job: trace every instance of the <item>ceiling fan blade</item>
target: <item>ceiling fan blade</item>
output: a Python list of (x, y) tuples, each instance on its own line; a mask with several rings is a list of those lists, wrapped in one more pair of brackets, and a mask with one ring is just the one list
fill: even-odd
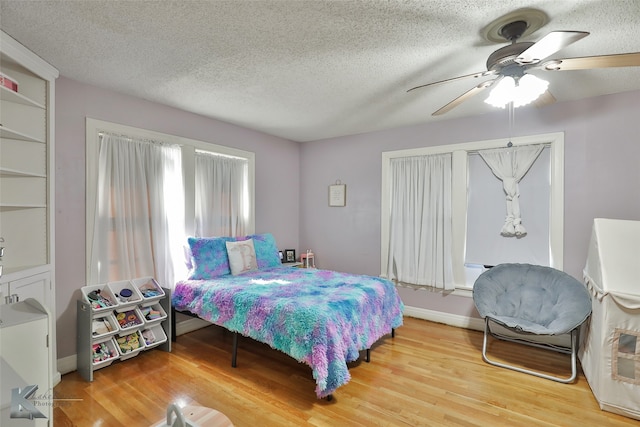
[(499, 78), (491, 80), (486, 81), (479, 84), (463, 94), (453, 100), (433, 113), (432, 112), (432, 116), (436, 116), (445, 114), (452, 109), (456, 107), (468, 99), (478, 94), (495, 83)]
[(569, 45), (589, 35), (589, 32), (573, 31), (555, 31), (548, 34), (523, 52), (514, 61), (522, 65), (533, 64), (537, 63)]
[(585, 69), (604, 68), (619, 67), (640, 66), (640, 51), (634, 53), (630, 53), (582, 57), (562, 59), (547, 61), (540, 67), (550, 71), (579, 70)]
[(534, 99), (533, 103), (537, 108), (545, 107), (544, 106), (552, 104), (556, 102), (556, 98), (547, 90), (535, 100)]
[(492, 75), (496, 73), (495, 71), (482, 71), (484, 72), (479, 72), (448, 79), (417, 86), (407, 90), (407, 92), (426, 87), (431, 86), (442, 84), (464, 79), (471, 78), (471, 77), (476, 78)]

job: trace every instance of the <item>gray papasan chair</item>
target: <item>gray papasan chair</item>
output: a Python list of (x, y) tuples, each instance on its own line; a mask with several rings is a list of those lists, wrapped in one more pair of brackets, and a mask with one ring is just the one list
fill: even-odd
[[(579, 327), (587, 319), (591, 312), (591, 298), (585, 286), (573, 277), (557, 269), (542, 266), (526, 264), (500, 264), (482, 273), (474, 283), (473, 296), (474, 303), (480, 315), (485, 321), (482, 355), (484, 360), (490, 364), (564, 383), (574, 382), (577, 374), (576, 359)], [(487, 356), (487, 345), (488, 335), (498, 339), (516, 342), (570, 354), (572, 374), (566, 379), (531, 370), (490, 360)], [(542, 343), (528, 338), (535, 336), (546, 336), (571, 334), (571, 343), (570, 348)], [(491, 330), (490, 321), (502, 326), (513, 333), (508, 335), (495, 333)]]

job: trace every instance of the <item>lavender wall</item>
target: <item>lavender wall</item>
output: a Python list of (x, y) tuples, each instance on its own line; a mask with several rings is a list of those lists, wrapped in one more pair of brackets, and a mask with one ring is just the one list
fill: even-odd
[(87, 85), (62, 77), (56, 81), (56, 146), (55, 150), (56, 172), (56, 262), (57, 353), (60, 358), (76, 354), (76, 301), (80, 296), (80, 288), (85, 285), (85, 118), (89, 117), (237, 148), (254, 152), (256, 157), (256, 232), (272, 232), (281, 247), (298, 247), (299, 213), (299, 194), (297, 185), (299, 174), (299, 144), (279, 138), (128, 96)]
[[(300, 144), (124, 95), (61, 78), (56, 83), (56, 285), (58, 359), (75, 354), (76, 305), (85, 276), (85, 116), (243, 149), (256, 152), (256, 232), (273, 232), (281, 248), (314, 249), (318, 267), (377, 276), (380, 272), (380, 225), (381, 155), (383, 151), (506, 137), (507, 116), (505, 112), (463, 119), (445, 120), (436, 123)], [(564, 131), (565, 138), (565, 271), (581, 279), (593, 217), (604, 217), (640, 220), (640, 197), (637, 192), (640, 182), (640, 120), (640, 91), (554, 105), (541, 109), (517, 109), (514, 136)], [(462, 316), (475, 315), (471, 298), (401, 289), (402, 298), (407, 305)], [(347, 207), (328, 208), (328, 186), (339, 179), (347, 185)]]
[[(502, 110), (492, 114), (462, 119), (440, 121), (436, 123), (338, 138), (301, 144), (300, 247), (314, 249), (318, 267), (374, 275), (380, 275), (381, 153), (385, 151), (502, 138), (507, 137), (507, 113)], [(564, 270), (581, 280), (593, 218), (600, 217), (640, 220), (640, 120), (640, 91), (578, 101), (561, 103), (541, 109), (525, 108), (516, 110), (513, 136), (558, 132), (565, 132)], [(463, 316), (477, 316), (470, 298), (430, 292), (399, 289), (405, 305)], [(337, 178), (347, 185), (347, 206), (343, 208), (328, 208), (327, 197), (328, 185), (334, 183)]]

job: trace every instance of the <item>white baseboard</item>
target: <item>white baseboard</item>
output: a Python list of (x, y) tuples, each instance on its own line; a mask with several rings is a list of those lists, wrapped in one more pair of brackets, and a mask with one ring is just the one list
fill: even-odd
[(417, 307), (405, 306), (404, 315), (434, 322), (462, 328), (482, 331), (484, 328), (484, 323), (483, 319), (447, 313)]
[(207, 326), (211, 326), (211, 323), (201, 319), (193, 317), (186, 320), (181, 321), (176, 324), (176, 336), (188, 333)]
[[(457, 315), (415, 307), (405, 306), (404, 315), (430, 321), (473, 330), (484, 331), (484, 319)], [(557, 336), (541, 336), (527, 335), (527, 340), (568, 348), (571, 346), (569, 334)], [(492, 323), (491, 330), (502, 335), (518, 338), (522, 338), (522, 336), (496, 324)]]
[(77, 355), (73, 353), (73, 355), (62, 358), (57, 360), (58, 371), (63, 375), (77, 370)]
[(53, 376), (52, 381), (52, 386), (54, 387), (61, 382), (61, 373), (58, 371), (56, 371)]

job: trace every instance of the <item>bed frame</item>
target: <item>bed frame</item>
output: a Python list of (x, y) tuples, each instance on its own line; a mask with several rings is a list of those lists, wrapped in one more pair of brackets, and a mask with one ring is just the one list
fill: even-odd
[[(200, 318), (198, 315), (188, 311), (178, 311), (172, 305), (171, 309), (172, 313), (171, 319), (172, 323), (172, 330), (171, 338), (172, 342), (177, 342), (176, 327), (176, 314), (177, 312), (191, 317)], [(232, 349), (231, 366), (236, 369), (237, 365), (238, 333), (234, 331), (229, 331), (233, 333), (232, 344)], [(366, 348), (365, 362), (370, 363), (371, 357), (371, 352), (370, 348)], [(391, 337), (395, 339), (395, 328), (392, 328), (391, 333)], [(330, 394), (326, 397), (327, 401), (331, 401), (334, 395)], [(213, 323), (210, 324), (218, 326)], [(219, 326), (222, 328), (225, 327)]]

